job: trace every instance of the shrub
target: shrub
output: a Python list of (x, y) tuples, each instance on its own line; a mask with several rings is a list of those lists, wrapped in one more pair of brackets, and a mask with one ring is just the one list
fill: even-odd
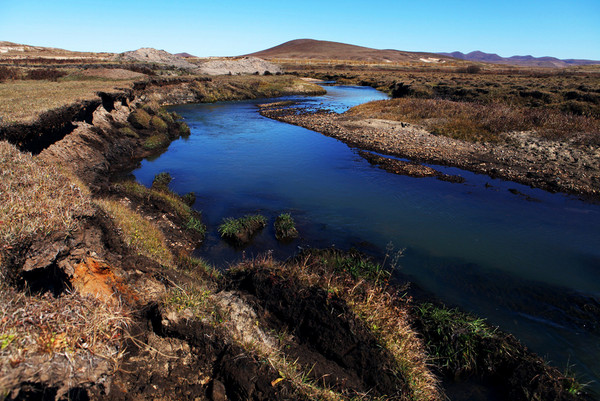
[(169, 142), (169, 138), (164, 134), (157, 134), (159, 135), (154, 135), (145, 140), (143, 144), (143, 147), (148, 150), (152, 150), (158, 148), (166, 146)]
[(295, 221), (289, 213), (283, 213), (278, 216), (274, 224), (276, 238), (279, 240), (287, 240), (292, 239), (298, 237), (298, 232), (295, 226)]
[(172, 177), (168, 172), (162, 172), (155, 175), (155, 176), (152, 183), (152, 187), (153, 189), (164, 190), (168, 190), (168, 187), (173, 178)]
[(156, 131), (163, 133), (167, 132), (168, 127), (167, 123), (157, 116), (152, 116), (150, 122), (150, 126)]

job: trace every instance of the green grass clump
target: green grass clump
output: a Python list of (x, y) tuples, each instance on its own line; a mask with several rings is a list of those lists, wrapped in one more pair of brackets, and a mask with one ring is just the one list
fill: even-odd
[(191, 207), (195, 204), (196, 198), (196, 196), (194, 192), (189, 192), (180, 197), (184, 203)]
[(166, 266), (171, 266), (173, 262), (173, 256), (167, 247), (165, 238), (162, 232), (150, 222), (140, 215), (117, 201), (101, 199), (95, 201), (98, 206), (108, 214), (120, 230), (123, 241), (140, 254), (148, 257)]
[(122, 135), (138, 139), (139, 137), (138, 133), (136, 131), (129, 127), (123, 127), (119, 129), (119, 133)]
[(217, 228), (222, 238), (231, 240), (235, 242), (239, 245), (243, 245), (249, 242), (255, 233), (266, 226), (266, 219), (263, 215), (246, 215), (240, 218), (228, 218), (224, 219), (222, 224)]
[(151, 116), (145, 110), (141, 109), (137, 109), (129, 115), (128, 120), (132, 125), (134, 127), (140, 129), (149, 129), (151, 126)]
[(184, 137), (188, 137), (191, 133), (191, 131), (188, 125), (184, 122), (179, 122), (178, 125), (178, 132), (180, 136)]
[(153, 116), (150, 121), (150, 125), (153, 130), (163, 133), (167, 132), (168, 128), (167, 124), (164, 120), (157, 116)]
[(458, 372), (473, 373), (479, 369), (478, 358), (484, 351), (485, 339), (492, 337), (496, 330), (487, 325), (484, 319), (477, 318), (457, 310), (436, 306), (430, 303), (424, 303), (415, 308), (415, 312), (425, 329), (428, 341), (427, 346), (437, 365), (454, 373)]
[(154, 178), (153, 177), (152, 187), (153, 189), (162, 190), (168, 190), (168, 187), (173, 178), (172, 177), (168, 172), (161, 172), (157, 174), (156, 174)]
[(169, 143), (169, 138), (164, 134), (159, 134), (157, 135), (153, 135), (146, 139), (143, 144), (143, 147), (148, 150), (151, 150), (159, 148), (164, 147)]
[(199, 233), (204, 236), (206, 232), (206, 227), (200, 220), (195, 217), (191, 216), (186, 223), (185, 227), (186, 229), (195, 231)]
[(278, 216), (274, 224), (276, 239), (281, 240), (292, 239), (298, 237), (298, 232), (295, 226), (295, 221), (289, 213), (283, 213)]
[(376, 282), (382, 279), (387, 280), (392, 273), (381, 265), (359, 254), (348, 253), (346, 254), (338, 254), (332, 255), (332, 261), (331, 261), (337, 270), (348, 272), (354, 280), (360, 278)]
[(207, 308), (209, 299), (212, 294), (210, 290), (202, 290), (190, 286), (189, 288), (176, 287), (169, 290), (163, 301), (165, 305), (169, 306), (178, 312), (181, 312), (187, 309), (191, 311), (196, 316), (200, 315)]
[(173, 124), (175, 121), (175, 116), (174, 114), (169, 112), (163, 108), (161, 108), (160, 110), (159, 108), (157, 115), (165, 122), (169, 125)]

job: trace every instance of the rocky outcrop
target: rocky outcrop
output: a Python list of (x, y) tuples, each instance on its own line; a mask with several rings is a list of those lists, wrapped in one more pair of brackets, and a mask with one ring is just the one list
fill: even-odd
[(199, 71), (204, 74), (211, 75), (232, 75), (255, 74), (263, 75), (270, 74), (280, 74), (284, 71), (277, 65), (256, 57), (243, 57), (241, 58), (230, 58), (210, 60), (201, 64)]
[(181, 57), (176, 56), (163, 50), (159, 50), (152, 48), (141, 48), (134, 51), (129, 51), (122, 53), (118, 56), (119, 59), (125, 61), (133, 61), (140, 62), (161, 64), (176, 68), (187, 70), (193, 70), (197, 69), (197, 66), (187, 61)]

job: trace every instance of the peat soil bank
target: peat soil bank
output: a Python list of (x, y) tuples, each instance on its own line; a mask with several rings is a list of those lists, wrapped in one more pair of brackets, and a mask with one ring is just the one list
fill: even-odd
[[(419, 178), (389, 173), (364, 159), (358, 151), (337, 140), (297, 126), (286, 124), (260, 116), (257, 105), (266, 101), (247, 101), (171, 106), (191, 128), (191, 136), (174, 141), (163, 154), (144, 160), (134, 174), (141, 183), (150, 186), (156, 173), (168, 172), (174, 177), (170, 187), (178, 193), (196, 192), (197, 198), (194, 207), (201, 212), (208, 229), (206, 241), (195, 253), (220, 267), (269, 250), (278, 258), (288, 258), (301, 248), (335, 246), (342, 249), (353, 247), (391, 262), (395, 255), (401, 255), (395, 267), (397, 278), (410, 280), (444, 302), (475, 313), (515, 335), (533, 350), (563, 370), (571, 365), (579, 379), (597, 392), (600, 379), (600, 325), (597, 321), (600, 291), (600, 206), (566, 196), (450, 167), (426, 165), (444, 174), (463, 178), (450, 182), (432, 177)], [(354, 105), (387, 97), (369, 87), (327, 86), (327, 95), (307, 98), (291, 97), (277, 100), (298, 102), (296, 107), (343, 112)], [(244, 249), (233, 248), (218, 237), (217, 228), (223, 219), (258, 212), (270, 219), (267, 227)], [(289, 212), (297, 222), (300, 238), (285, 244), (276, 242), (272, 225), (277, 215)]]

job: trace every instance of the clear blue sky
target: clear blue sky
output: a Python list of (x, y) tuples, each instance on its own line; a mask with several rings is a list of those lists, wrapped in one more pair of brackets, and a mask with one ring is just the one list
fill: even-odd
[(292, 39), (307, 38), (335, 41), (382, 49), (393, 49), (413, 51), (464, 51), (480, 50), (507, 56), (515, 55), (554, 56), (561, 58), (583, 58), (600, 60), (600, 0), (526, 0), (486, 1), (420, 0), (402, 1), (363, 0), (327, 1), (320, 0), (288, 1), (235, 0), (225, 1), (162, 1), (148, 0), (140, 2), (105, 0), (0, 0), (0, 39), (25, 44), (64, 48), (70, 50), (120, 52), (145, 47), (153, 47), (174, 53), (186, 51), (198, 56), (227, 56), (243, 54), (265, 49)]

